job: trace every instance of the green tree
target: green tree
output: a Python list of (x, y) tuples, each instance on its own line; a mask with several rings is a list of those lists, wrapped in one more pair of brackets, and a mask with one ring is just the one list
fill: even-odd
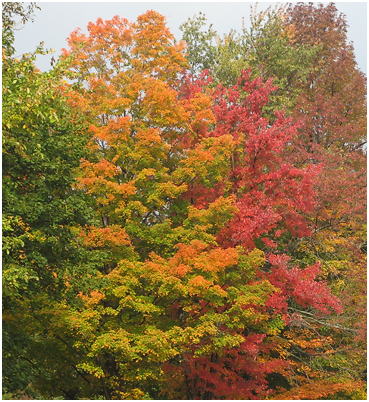
[(186, 22), (181, 25), (180, 28), (183, 32), (182, 40), (186, 42), (186, 58), (189, 65), (189, 69), (193, 74), (199, 71), (209, 69), (213, 70), (215, 63), (216, 63), (218, 50), (214, 42), (217, 38), (217, 33), (213, 30), (211, 24), (205, 33), (202, 28), (206, 25), (206, 18), (204, 14), (200, 12), (198, 16), (196, 16), (192, 19), (189, 18)]
[[(33, 397), (61, 396), (63, 392), (56, 386), (54, 395), (48, 392), (54, 387), (56, 379), (52, 368), (45, 362), (52, 357), (56, 365), (66, 358), (63, 342), (49, 336), (47, 319), (40, 319), (46, 306), (69, 297), (66, 284), (69, 278), (81, 279), (81, 285), (88, 269), (80, 263), (84, 258), (74, 242), (74, 228), (87, 223), (90, 219), (90, 212), (83, 199), (83, 194), (75, 188), (75, 170), (78, 166), (87, 140), (85, 125), (78, 115), (67, 104), (60, 90), (63, 66), (59, 65), (50, 72), (40, 73), (34, 65), (35, 54), (25, 55), (19, 60), (11, 56), (12, 39), (3, 50), (3, 117), (2, 121), (3, 165), (3, 310), (3, 391), (7, 396), (15, 397), (24, 392)], [(21, 15), (26, 21), (33, 6), (25, 10), (19, 3), (8, 3), (2, 6), (6, 19), (4, 30), (13, 29), (12, 14)], [(47, 383), (51, 386), (43, 395), (36, 392), (29, 384)], [(73, 377), (70, 366), (66, 372)]]
[[(33, 12), (37, 9), (41, 9), (33, 2), (29, 3), (29, 4), (26, 8), (23, 3), (19, 2), (2, 2), (2, 49), (3, 55), (11, 56), (14, 52), (14, 33), (18, 24), (24, 24), (28, 21), (33, 19)], [(19, 21), (15, 21), (18, 19)]]
[(227, 86), (234, 85), (237, 81), (242, 70), (251, 69), (252, 78), (259, 77), (265, 80), (273, 77), (273, 83), (278, 89), (271, 94), (268, 104), (264, 108), (269, 118), (273, 118), (274, 110), (283, 108), (286, 112), (291, 113), (296, 104), (296, 100), (301, 91), (299, 85), (295, 85), (306, 78), (313, 65), (314, 58), (319, 51), (319, 47), (311, 44), (292, 43), (293, 30), (284, 23), (287, 17), (287, 6), (270, 7), (263, 12), (258, 12), (256, 6), (251, 11), (249, 29), (245, 28), (240, 32), (232, 31), (221, 38), (210, 26), (205, 33), (203, 29), (206, 25), (206, 17), (202, 14), (189, 20), (180, 27), (183, 32), (182, 38), (185, 42), (187, 47), (187, 58), (193, 70), (198, 72), (208, 68), (215, 85), (221, 83)]

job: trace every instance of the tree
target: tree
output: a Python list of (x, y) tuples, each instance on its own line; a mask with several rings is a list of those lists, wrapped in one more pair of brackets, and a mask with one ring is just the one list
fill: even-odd
[[(359, 252), (365, 241), (364, 227), (366, 206), (365, 191), (366, 167), (365, 154), (366, 138), (366, 78), (356, 67), (352, 45), (348, 44), (346, 35), (347, 27), (344, 16), (338, 14), (334, 5), (299, 4), (272, 9), (259, 13), (255, 9), (251, 17), (251, 28), (238, 34), (232, 31), (222, 42), (218, 37), (218, 53), (209, 69), (214, 76), (214, 81), (231, 86), (242, 68), (250, 65), (253, 76), (260, 75), (264, 78), (272, 77), (277, 89), (263, 109), (265, 116), (271, 117), (271, 112), (277, 107), (284, 110), (299, 127), (297, 135), (291, 137), (283, 160), (299, 168), (313, 164), (320, 166), (320, 172), (316, 177), (315, 187), (317, 192), (313, 209), (305, 215), (312, 236), (299, 237), (292, 233), (280, 236), (276, 243), (278, 252), (290, 254), (294, 262), (307, 266), (322, 261), (322, 276), (329, 281), (336, 294), (342, 296), (342, 289), (351, 294), (356, 294), (355, 289), (347, 290), (366, 258)], [(347, 342), (352, 336), (351, 328), (353, 316), (357, 315), (358, 321), (354, 326), (364, 325), (365, 317), (353, 312), (351, 305), (341, 319), (324, 320), (326, 326), (334, 330), (334, 336), (328, 350), (334, 350), (334, 354), (323, 358), (313, 369), (323, 370), (325, 379), (335, 370), (343, 374), (340, 378), (334, 376), (327, 385), (327, 390), (323, 397), (345, 389), (363, 389), (360, 381), (353, 384), (352, 380), (362, 379), (365, 365), (353, 370), (347, 355)], [(356, 356), (363, 355), (362, 342), (356, 339), (349, 348)], [(309, 330), (304, 345), (310, 345), (326, 336), (321, 332), (317, 339)], [(317, 332), (313, 315), (305, 311), (302, 318)], [(294, 330), (291, 334), (296, 349), (302, 332)], [(308, 384), (304, 392), (310, 392), (310, 398), (319, 396)], [(301, 359), (303, 355), (294, 358), (295, 353), (292, 348), (287, 354), (293, 359)], [(194, 48), (191, 36), (187, 35), (189, 48)], [(194, 50), (186, 56), (192, 60), (195, 54)], [(317, 370), (317, 379), (322, 385), (322, 378)], [(307, 372), (310, 377), (312, 367), (306, 366)], [(293, 384), (289, 395), (294, 395), (295, 389)], [(184, 34), (188, 32), (190, 25), (186, 24)], [(302, 311), (291, 309), (291, 315)], [(260, 209), (254, 216), (262, 216)], [(248, 204), (244, 211), (251, 211)], [(361, 297), (365, 297), (365, 292), (360, 291)]]
[(34, 2), (30, 2), (28, 6), (25, 8), (23, 3), (17, 2), (3, 2), (2, 5), (2, 54), (8, 56), (12, 56), (14, 52), (14, 31), (17, 25), (16, 19), (20, 17), (20, 23), (25, 24), (28, 20), (32, 21), (33, 13), (35, 9), (41, 9)]
[[(47, 73), (40, 73), (34, 65), (35, 54), (25, 55), (19, 60), (11, 56), (11, 41), (3, 50), (3, 115), (2, 126), (3, 152), (2, 156), (3, 166), (3, 316), (3, 392), (9, 397), (17, 397), (23, 393), (38, 398), (37, 384), (51, 381), (55, 385), (55, 375), (52, 368), (44, 363), (52, 357), (59, 363), (66, 359), (61, 341), (54, 338), (52, 348), (48, 350), (48, 321), (38, 322), (45, 307), (65, 298), (68, 279), (72, 276), (76, 278), (85, 276), (87, 269), (83, 270), (80, 265), (82, 257), (74, 242), (74, 228), (87, 223), (91, 217), (81, 193), (75, 189), (74, 169), (78, 167), (87, 141), (84, 122), (67, 104), (60, 91), (62, 65)], [(12, 15), (20, 15), (26, 20), (34, 7), (33, 3), (26, 10), (18, 3), (4, 3), (3, 8), (6, 36), (13, 28)], [(65, 377), (73, 377), (72, 369), (65, 364)], [(63, 392), (55, 386), (56, 397)]]
[[(353, 53), (352, 45), (347, 44), (346, 31), (346, 22), (342, 15), (337, 15), (337, 11), (333, 4), (326, 6), (299, 5), (291, 10), (288, 24), (299, 28), (294, 34), (293, 43), (311, 44), (318, 43), (321, 50), (313, 63), (320, 68), (311, 72), (308, 79), (299, 83), (303, 89), (294, 113), (295, 119), (301, 121), (300, 135), (292, 150), (295, 156), (295, 163), (303, 164), (307, 160), (325, 164), (320, 182), (323, 187), (319, 197), (321, 203), (318, 208), (323, 213), (333, 201), (336, 205), (332, 210), (339, 212), (337, 217), (329, 216), (337, 222), (348, 212), (348, 204), (353, 216), (365, 212), (365, 152), (364, 147), (366, 143), (366, 78), (357, 68)], [(350, 182), (350, 193), (341, 190)], [(322, 222), (316, 225), (325, 226), (323, 215)], [(339, 172), (339, 179), (335, 177), (335, 172)], [(352, 198), (354, 193), (357, 199)]]
[[(291, 43), (294, 30), (284, 22), (287, 17), (287, 6), (270, 7), (263, 12), (258, 12), (256, 5), (250, 16), (250, 30), (244, 28), (241, 32), (232, 31), (221, 38), (210, 26), (206, 34), (200, 29), (206, 25), (206, 19), (203, 14), (182, 24), (183, 38), (187, 46), (187, 59), (196, 72), (208, 69), (216, 84), (221, 83), (227, 86), (235, 85), (242, 71), (250, 68), (252, 78), (260, 77), (264, 80), (272, 78), (276, 89), (270, 96), (269, 102), (264, 106), (264, 111), (268, 113), (269, 120), (274, 117), (274, 111), (282, 108), (289, 114), (296, 105), (296, 100), (300, 92), (299, 86), (295, 84), (305, 79), (313, 65), (313, 61), (319, 51), (319, 46), (313, 44)], [(203, 49), (207, 49), (208, 53), (212, 55), (208, 60), (203, 53)]]
[[(185, 173), (196, 176), (191, 188), (185, 196), (194, 201), (194, 206), (200, 209), (206, 208), (206, 203), (224, 195), (235, 197), (237, 209), (233, 219), (227, 224), (227, 229), (219, 232), (217, 240), (224, 247), (239, 245), (252, 250), (263, 249), (269, 261), (259, 265), (250, 284), (256, 286), (258, 276), (263, 278), (274, 287), (274, 291), (263, 303), (269, 313), (279, 316), (280, 322), (268, 322), (269, 330), (258, 332), (250, 322), (241, 330), (245, 340), (235, 349), (230, 348), (201, 359), (187, 357), (181, 368), (167, 370), (174, 375), (170, 385), (174, 385), (174, 378), (182, 377), (183, 381), (178, 388), (187, 390), (187, 398), (207, 399), (221, 396), (231, 400), (236, 397), (251, 398), (266, 396), (271, 390), (267, 385), (273, 374), (288, 377), (282, 357), (290, 345), (284, 341), (281, 333), (289, 321), (287, 314), (289, 296), (302, 308), (309, 306), (328, 314), (327, 305), (339, 312), (340, 308), (337, 298), (331, 296), (324, 284), (314, 282), (319, 270), (317, 265), (304, 270), (288, 267), (287, 261), (282, 267), (282, 258), (273, 254), (273, 248), (283, 232), (301, 236), (305, 235), (303, 223), (296, 212), (301, 208), (309, 211), (309, 193), (314, 170), (299, 170), (283, 163), (279, 156), (282, 148), (293, 135), (295, 128), (280, 113), (272, 125), (268, 125), (268, 120), (262, 117), (262, 109), (272, 88), (270, 81), (263, 85), (260, 79), (250, 80), (250, 72), (244, 72), (237, 85), (230, 88), (218, 87), (214, 94), (214, 109), (215, 122), (213, 130), (202, 133), (203, 139), (197, 143), (185, 162), (187, 168), (192, 165), (192, 170)], [(248, 349), (257, 351), (254, 365), (245, 354)], [(263, 273), (264, 264), (274, 266), (272, 275)], [(280, 350), (280, 360), (267, 354), (270, 350)], [(223, 314), (234, 309), (230, 302), (222, 310)], [(215, 148), (216, 143), (222, 144), (222, 154), (217, 154)], [(210, 182), (210, 178), (222, 177), (221, 183)], [(277, 279), (286, 276), (286, 287)], [(240, 294), (249, 294), (251, 290), (242, 289)], [(249, 308), (258, 311), (258, 307), (250, 303)], [(236, 278), (228, 282), (233, 288)], [(171, 398), (178, 398), (178, 394), (172, 393)], [(296, 233), (296, 226), (302, 231)], [(292, 286), (292, 293), (286, 290)], [(209, 167), (204, 167), (204, 159)], [(237, 314), (242, 316), (242, 309)], [(268, 364), (262, 365), (262, 360)], [(260, 360), (256, 358), (259, 353)]]
[[(270, 350), (280, 342), (277, 336), (288, 322), (286, 300), (291, 297), (304, 306), (312, 304), (319, 311), (340, 310), (339, 304), (324, 285), (315, 281), (317, 268), (304, 272), (295, 267), (291, 294), (262, 273), (266, 253), (273, 251), (273, 243), (283, 231), (296, 231), (294, 219), (299, 219), (299, 212), (311, 209), (311, 180), (315, 173), (314, 169), (298, 169), (283, 163), (280, 155), (296, 128), (280, 113), (272, 124), (261, 113), (273, 88), (271, 81), (250, 80), (250, 72), (244, 72), (234, 87), (213, 89), (206, 74), (196, 76), (182, 70), (186, 67), (183, 44), (175, 44), (160, 14), (149, 10), (134, 23), (118, 18), (88, 24), (88, 36), (75, 31), (69, 39), (69, 50), (64, 51), (64, 57), (74, 57), (70, 70), (76, 81), (68, 95), (71, 104), (83, 111), (90, 122), (90, 153), (81, 164), (79, 186), (96, 202), (95, 211), (101, 218), (101, 227), (90, 227), (81, 233), (84, 244), (94, 250), (116, 249), (116, 255), (105, 260), (96, 276), (96, 287), (79, 295), (84, 307), (77, 309), (72, 306), (60, 311), (67, 333), (79, 333), (79, 339), (72, 341), (82, 358), (77, 366), (91, 382), (90, 396), (98, 394), (110, 398), (177, 397), (182, 398), (245, 397), (268, 395), (268, 375), (283, 368), (284, 363), (280, 357), (271, 355)], [(173, 384), (173, 373), (180, 384), (172, 389), (164, 384)], [(303, 284), (309, 284), (312, 293), (302, 293)]]
[(206, 18), (204, 14), (200, 12), (199, 16), (195, 16), (193, 19), (189, 19), (179, 27), (183, 32), (182, 40), (186, 43), (186, 58), (189, 64), (189, 70), (193, 75), (194, 73), (208, 69), (213, 69), (217, 59), (218, 59), (218, 49), (216, 45), (214, 45), (214, 39), (217, 39), (217, 35), (210, 24), (208, 31), (204, 32), (200, 29), (206, 25)]
[[(308, 259), (310, 263), (318, 259), (322, 261), (326, 277), (339, 295), (348, 302), (347, 294), (356, 295), (356, 290), (352, 286), (352, 278), (363, 272), (360, 267), (365, 263), (365, 255), (359, 250), (365, 240), (366, 186), (366, 78), (358, 69), (354, 57), (352, 45), (347, 43), (347, 24), (343, 15), (339, 14), (333, 3), (327, 6), (307, 4), (290, 7), (287, 23), (294, 30), (293, 43), (307, 44), (317, 44), (321, 49), (313, 63), (319, 67), (312, 71), (306, 81), (300, 82), (302, 89), (293, 118), (302, 122), (298, 139), (292, 147), (289, 159), (299, 166), (307, 162), (322, 163), (323, 167), (317, 182), (318, 202), (311, 216), (312, 237), (303, 241), (294, 243), (293, 248), (302, 252), (295, 257)], [(337, 357), (336, 364), (331, 358), (328, 365), (336, 365), (347, 379), (360, 380), (356, 386), (352, 385), (351, 390), (363, 388), (362, 382), (366, 364), (359, 358), (352, 360), (354, 356), (364, 355), (366, 346), (356, 336), (363, 330), (349, 330), (364, 325), (366, 320), (360, 307), (356, 313), (357, 323), (353, 323), (352, 307), (348, 303), (339, 323), (331, 322), (326, 325), (341, 326), (341, 331), (336, 331), (332, 345)], [(360, 300), (366, 297), (365, 292), (360, 291)], [(347, 347), (351, 350), (352, 355), (347, 354)], [(356, 367), (351, 368), (353, 360)]]

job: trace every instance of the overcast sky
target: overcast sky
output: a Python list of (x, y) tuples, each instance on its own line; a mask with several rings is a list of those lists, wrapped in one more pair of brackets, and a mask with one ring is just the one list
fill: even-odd
[[(100, 17), (105, 20), (110, 19), (115, 15), (119, 15), (131, 21), (135, 21), (137, 17), (149, 9), (157, 11), (166, 17), (168, 26), (177, 39), (181, 39), (181, 32), (178, 27), (189, 18), (200, 12), (204, 13), (208, 21), (219, 34), (228, 33), (232, 28), (239, 32), (242, 28), (242, 17), (244, 17), (245, 27), (249, 27), (250, 6), (255, 6), (255, 2), (230, 2), (220, 1), (202, 2), (198, 1), (186, 2), (178, 2), (174, 1), (166, 2), (147, 1), (143, 2), (138, 1), (130, 2), (121, 1), (117, 2), (71, 2), (67, 1), (61, 2), (45, 2), (35, 0), (42, 10), (36, 10), (34, 22), (29, 22), (16, 33), (15, 47), (17, 55), (33, 51), (42, 40), (46, 48), (55, 48), (55, 56), (59, 55), (62, 48), (67, 47), (66, 39), (73, 30), (78, 27), (85, 33), (88, 22), (95, 21)], [(366, 73), (367, 65), (367, 1), (363, 2), (335, 2), (337, 9), (346, 15), (348, 24), (348, 39), (353, 42), (357, 61), (360, 69)], [(38, 57), (36, 65), (42, 70), (49, 70), (51, 55)], [(275, 6), (277, 2), (259, 2), (257, 10), (263, 10), (270, 5)]]

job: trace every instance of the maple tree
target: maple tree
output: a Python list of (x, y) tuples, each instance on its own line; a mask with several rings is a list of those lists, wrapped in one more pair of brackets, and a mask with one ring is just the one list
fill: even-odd
[[(121, 240), (117, 255), (100, 269), (108, 281), (103, 287), (82, 295), (86, 308), (95, 307), (92, 315), (70, 309), (67, 316), (73, 317), (72, 329), (83, 332), (86, 342), (74, 343), (84, 358), (78, 366), (107, 398), (133, 398), (157, 395), (197, 397), (250, 397), (268, 394), (267, 375), (284, 365), (281, 360), (267, 355), (287, 319), (284, 299), (295, 297), (298, 303), (310, 303), (327, 313), (327, 306), (340, 311), (339, 304), (322, 283), (314, 285), (317, 271), (312, 271), (307, 278), (297, 267), (293, 295), (284, 294), (273, 285), (273, 278), (258, 279), (260, 269), (264, 263), (264, 252), (254, 248), (257, 241), (265, 252), (273, 248), (273, 240), (286, 231), (302, 235), (307, 228), (299, 217), (301, 211), (310, 210), (312, 201), (311, 181), (316, 169), (298, 169), (281, 161), (281, 151), (297, 129), (280, 113), (271, 126), (261, 112), (273, 88), (270, 81), (264, 84), (260, 79), (250, 80), (250, 72), (245, 72), (233, 88), (211, 89), (209, 77), (181, 73), (186, 66), (183, 44), (175, 44), (159, 13), (149, 11), (132, 24), (117, 17), (110, 21), (99, 20), (88, 25), (89, 37), (74, 31), (69, 40), (70, 49), (64, 52), (64, 57), (74, 56), (70, 70), (80, 85), (70, 97), (70, 102), (85, 112), (91, 123), (90, 157), (83, 160), (81, 167), (80, 187), (93, 197), (103, 226), (83, 232), (84, 243), (95, 248), (111, 248), (112, 242), (106, 239), (108, 228), (119, 232)], [(179, 392), (165, 387), (174, 372), (184, 379)], [(300, 288), (311, 281), (313, 292), (321, 292), (321, 301), (313, 302), (313, 294), (305, 294)], [(125, 62), (115, 66), (123, 48), (126, 52)], [(238, 360), (240, 368), (226, 367)], [(119, 35), (119, 42), (111, 40), (113, 34)], [(225, 374), (229, 380), (220, 385)], [(259, 353), (266, 355), (255, 362)], [(214, 265), (214, 258), (224, 262)], [(244, 274), (245, 264), (250, 267)]]
[[(334, 5), (299, 4), (274, 8), (258, 13), (255, 6), (251, 16), (251, 28), (240, 33), (232, 32), (221, 40), (214, 31), (209, 37), (199, 35), (199, 31), (205, 24), (205, 18), (190, 20), (182, 27), (184, 33), (183, 37), (190, 40), (189, 48), (196, 43), (193, 39), (207, 41), (207, 46), (215, 46), (213, 64), (207, 66), (217, 81), (231, 86), (241, 69), (250, 66), (253, 75), (260, 75), (265, 78), (271, 77), (278, 89), (263, 110), (269, 118), (275, 107), (283, 108), (293, 121), (299, 125), (298, 135), (291, 138), (284, 160), (299, 168), (313, 163), (322, 167), (315, 180), (317, 192), (313, 209), (305, 215), (312, 235), (307, 237), (283, 236), (278, 239), (277, 248), (280, 252), (287, 252), (298, 264), (310, 265), (322, 260), (323, 277), (328, 279), (336, 294), (342, 296), (345, 288), (345, 301), (348, 293), (357, 295), (354, 304), (365, 302), (365, 288), (358, 293), (350, 288), (354, 277), (363, 279), (363, 273), (359, 267), (365, 265), (365, 257), (360, 251), (366, 243), (365, 233), (366, 189), (366, 79), (356, 66), (352, 45), (348, 44), (346, 35), (347, 27), (344, 16), (338, 13)], [(346, 383), (341, 384), (343, 388), (362, 389), (360, 381), (350, 385), (350, 378), (363, 379), (364, 366), (360, 357), (354, 364), (355, 370), (347, 359), (347, 352), (338, 346), (350, 342), (349, 349), (357, 355), (365, 356), (365, 343), (351, 337), (353, 333), (365, 333), (365, 316), (361, 307), (353, 314), (352, 307), (347, 307), (351, 313), (343, 314), (338, 325), (336, 319), (324, 323), (336, 332), (335, 340), (331, 345), (337, 363), (333, 363), (332, 356), (328, 365), (321, 364), (325, 378), (328, 371), (343, 370)], [(307, 313), (302, 316), (312, 325), (314, 317)], [(333, 378), (330, 384), (336, 383), (338, 388), (341, 380)], [(194, 50), (187, 57), (194, 61)], [(317, 396), (313, 388), (307, 385), (313, 395)], [(327, 384), (327, 391), (337, 392)], [(217, 45), (210, 41), (217, 36)], [(355, 315), (358, 321), (354, 325), (352, 319)], [(199, 62), (198, 69), (206, 67)], [(360, 329), (351, 331), (351, 325)], [(329, 366), (341, 367), (333, 370)]]
[[(352, 277), (362, 281), (365, 277), (360, 266), (366, 265), (365, 256), (360, 249), (365, 239), (366, 201), (366, 78), (356, 65), (352, 45), (347, 43), (345, 18), (337, 10), (333, 4), (327, 6), (306, 4), (291, 8), (287, 22), (294, 30), (293, 43), (318, 44), (321, 49), (314, 62), (318, 68), (311, 72), (306, 81), (300, 83), (302, 90), (294, 115), (302, 124), (298, 142), (293, 145), (290, 158), (300, 165), (308, 160), (325, 164), (317, 181), (318, 202), (310, 218), (313, 229), (313, 236), (302, 244), (304, 250), (298, 258), (320, 259), (323, 263), (326, 276), (339, 295), (344, 295), (343, 299), (347, 301), (353, 297), (360, 304), (366, 296), (364, 288), (357, 296), (357, 284), (353, 286)], [(336, 337), (337, 354), (340, 368), (347, 367), (346, 377), (365, 381), (366, 364), (359, 358), (355, 362), (355, 368), (350, 373), (351, 361), (347, 357), (346, 346), (352, 351), (351, 357), (365, 354), (366, 345), (354, 335), (364, 332), (366, 319), (360, 306), (355, 314), (358, 321), (354, 324), (352, 317), (352, 308), (348, 303), (345, 314), (339, 319), (342, 330)], [(359, 381), (359, 386), (352, 386), (353, 390), (362, 388)]]
[[(320, 49), (313, 60), (313, 66), (306, 78), (295, 83), (299, 94), (295, 108), (292, 112), (293, 119), (301, 124), (298, 137), (292, 143), (287, 158), (298, 167), (308, 163), (322, 164), (322, 169), (317, 178), (316, 187), (318, 191), (315, 208), (309, 216), (312, 237), (294, 240), (290, 244), (290, 252), (296, 260), (309, 264), (318, 260), (322, 261), (325, 275), (338, 295), (343, 295), (342, 289), (349, 294), (356, 294), (356, 290), (350, 288), (353, 276), (358, 275), (357, 279), (363, 274), (359, 266), (365, 263), (365, 257), (359, 250), (365, 240), (364, 225), (365, 221), (366, 201), (365, 193), (366, 167), (365, 147), (366, 141), (366, 81), (364, 76), (357, 68), (351, 45), (347, 44), (345, 20), (332, 3), (328, 6), (307, 4), (289, 7), (285, 23), (291, 35), (291, 46), (314, 45)], [(346, 314), (342, 315), (338, 325), (336, 320), (326, 322), (326, 326), (336, 331), (331, 346), (331, 357), (324, 363), (320, 362), (320, 366), (326, 372), (338, 371), (343, 373), (344, 379), (335, 380), (337, 386), (362, 392), (365, 367), (359, 357), (354, 364), (355, 370), (347, 357), (347, 351), (340, 346), (349, 344), (357, 351), (350, 356), (365, 354), (365, 344), (351, 335), (365, 331), (365, 316), (361, 315), (363, 310), (358, 309), (356, 317), (359, 321), (355, 324)], [(307, 385), (306, 391), (316, 396), (312, 388)], [(359, 299), (367, 297), (362, 288)], [(312, 325), (309, 315), (305, 314), (304, 318)], [(349, 385), (352, 378), (357, 383)], [(351, 331), (359, 325), (361, 329)]]

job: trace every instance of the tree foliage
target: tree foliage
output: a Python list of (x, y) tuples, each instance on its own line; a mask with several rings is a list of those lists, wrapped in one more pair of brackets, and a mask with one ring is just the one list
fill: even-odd
[(33, 13), (35, 9), (41, 9), (34, 2), (30, 2), (26, 9), (22, 3), (18, 2), (2, 2), (2, 50), (3, 56), (5, 55), (10, 56), (14, 54), (14, 32), (17, 28), (16, 29), (17, 25), (26, 23), (33, 18)]
[[(48, 326), (46, 322), (40, 326), (37, 321), (47, 305), (64, 298), (68, 279), (72, 275), (79, 278), (80, 252), (74, 243), (73, 229), (79, 225), (85, 225), (90, 215), (81, 194), (73, 188), (75, 182), (74, 171), (78, 166), (87, 140), (84, 123), (68, 105), (59, 88), (62, 77), (61, 66), (48, 73), (40, 73), (34, 66), (35, 55), (24, 55), (20, 61), (3, 52), (3, 113), (2, 128), (3, 152), (2, 156), (3, 190), (3, 282), (2, 289), (3, 293), (3, 390), (7, 395), (22, 392), (39, 377), (47, 378), (52, 369), (43, 363), (46, 346), (42, 339)], [(27, 18), (29, 11), (24, 11), (18, 3), (2, 5), (7, 17), (13, 11)], [(56, 347), (53, 352), (61, 359), (63, 355)], [(11, 22), (5, 28), (12, 27)]]
[[(365, 163), (363, 158), (364, 76), (357, 70), (351, 48), (344, 35), (345, 22), (331, 6), (299, 5), (252, 14), (252, 31), (232, 32), (220, 40), (211, 27), (204, 33), (204, 14), (183, 24), (185, 42), (176, 42), (159, 13), (150, 10), (132, 22), (118, 16), (88, 24), (86, 35), (77, 28), (68, 39), (68, 45), (54, 69), (40, 74), (26, 55), (20, 61), (6, 54), (3, 65), (3, 149), (4, 199), (3, 214), (5, 358), (5, 391), (11, 396), (24, 394), (38, 398), (99, 399), (295, 399), (365, 398), (363, 384), (365, 336), (362, 276), (365, 265), (362, 251), (364, 238), (363, 200)], [(335, 64), (339, 48), (342, 63)]]

